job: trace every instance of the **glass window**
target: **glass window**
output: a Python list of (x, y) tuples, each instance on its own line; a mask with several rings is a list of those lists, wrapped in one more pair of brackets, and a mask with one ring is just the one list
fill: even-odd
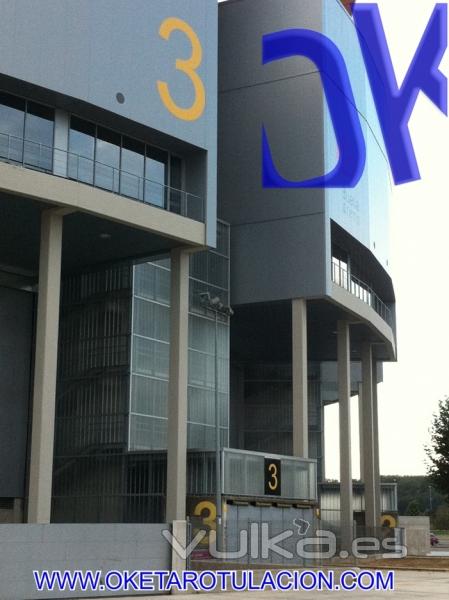
[(145, 202), (161, 207), (165, 207), (167, 202), (166, 193), (168, 153), (151, 147), (147, 147), (145, 166)]
[(102, 127), (98, 127), (96, 145), (95, 180), (95, 185), (102, 188), (115, 192), (119, 192), (120, 166), (120, 148), (121, 142), (120, 135), (107, 129)]
[(132, 412), (150, 416), (167, 417), (168, 407), (168, 381), (151, 378), (137, 375), (133, 375), (132, 380), (132, 387), (131, 410)]
[(0, 156), (13, 161), (22, 162), (23, 154), (24, 120), (25, 110), (25, 101), (8, 94), (0, 93)]
[(134, 301), (134, 319), (133, 317), (134, 332), (142, 336), (158, 340), (169, 341), (169, 308), (165, 306), (146, 300), (135, 298)]
[(141, 200), (143, 200), (143, 184), (145, 147), (143, 143), (124, 137), (122, 146), (121, 165), (120, 193), (127, 196)]
[(54, 109), (49, 108), (33, 102), (28, 102), (25, 123), (24, 162), (25, 164), (47, 171), (53, 171), (53, 150), (54, 128)]
[(172, 155), (170, 163), (170, 195), (169, 210), (178, 214), (186, 214), (183, 209), (182, 178), (182, 162), (180, 158), (173, 156)]
[(93, 184), (94, 178), (94, 162), (96, 126), (93, 124), (72, 116), (71, 121), (69, 140), (68, 173), (69, 177), (82, 182)]

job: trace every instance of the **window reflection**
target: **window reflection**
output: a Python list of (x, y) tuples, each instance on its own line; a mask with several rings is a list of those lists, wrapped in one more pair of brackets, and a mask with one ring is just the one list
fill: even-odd
[(147, 147), (145, 170), (145, 201), (156, 206), (165, 207), (167, 202), (166, 193), (167, 174), (168, 154), (165, 152), (151, 147)]
[(95, 185), (102, 188), (115, 192), (119, 192), (120, 166), (120, 135), (107, 129), (99, 126), (97, 130), (96, 150), (95, 173)]
[(9, 160), (22, 163), (23, 158), (23, 144), (24, 130), (25, 108), (25, 100), (6, 94), (0, 93), (0, 156)]
[(33, 102), (28, 102), (25, 120), (24, 164), (48, 171), (52, 171), (53, 165), (53, 147), (54, 125), (54, 109), (49, 108)]
[(94, 180), (95, 135), (97, 127), (93, 124), (72, 116), (69, 140), (68, 173), (69, 177), (84, 183), (93, 184)]
[(124, 195), (141, 200), (143, 200), (144, 188), (143, 178), (144, 170), (144, 165), (145, 145), (142, 143), (124, 136), (123, 141), (121, 161), (121, 167), (120, 192)]
[(170, 164), (170, 173), (171, 187), (169, 195), (169, 210), (178, 214), (185, 214), (183, 210), (182, 195), (182, 160), (178, 157), (172, 156)]
[[(181, 214), (191, 216), (186, 201), (187, 194), (183, 191), (183, 160), (167, 151), (157, 148), (82, 119), (71, 115), (67, 151), (62, 148), (54, 148), (54, 131), (55, 109), (0, 91), (0, 159), (22, 164), (29, 167), (66, 176), (77, 181), (100, 187)], [(59, 170), (55, 164), (55, 157), (62, 166)]]
[(171, 155), (167, 152), (126, 136), (122, 136), (108, 129), (87, 122), (72, 115), (71, 122), (69, 146), (68, 173), (71, 178), (116, 192), (183, 215), (185, 210), (182, 188), (183, 160), (179, 157)]
[(54, 109), (4, 93), (0, 93), (0, 157), (4, 158), (13, 162), (23, 163), (28, 166), (52, 172), (53, 163)]

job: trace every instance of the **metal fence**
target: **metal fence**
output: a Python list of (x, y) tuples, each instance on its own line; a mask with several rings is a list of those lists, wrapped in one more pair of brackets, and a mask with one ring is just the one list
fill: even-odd
[[(225, 448), (223, 452), (223, 494), (229, 496), (238, 496), (261, 497), (265, 496), (264, 462), (267, 454)], [(317, 479), (316, 475), (317, 465), (316, 460), (281, 456), (268, 455), (272, 458), (280, 459), (282, 472), (280, 498), (313, 501), (317, 500)]]
[(362, 301), (373, 308), (381, 318), (391, 326), (393, 325), (393, 317), (390, 309), (373, 290), (370, 286), (350, 273), (349, 270), (336, 263), (332, 263), (332, 281), (336, 284), (343, 288)]
[(203, 200), (198, 196), (179, 189), (174, 188), (87, 157), (72, 153), (65, 150), (0, 132), (0, 160), (18, 164), (24, 167), (62, 177), (113, 192), (118, 194), (197, 221), (204, 222), (205, 215)]

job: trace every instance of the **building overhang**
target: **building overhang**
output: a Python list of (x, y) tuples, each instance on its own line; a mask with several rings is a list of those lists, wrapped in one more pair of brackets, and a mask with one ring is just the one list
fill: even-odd
[(52, 206), (68, 209), (72, 212), (81, 212), (112, 221), (137, 229), (165, 237), (187, 246), (203, 247), (206, 241), (204, 224), (147, 204), (128, 199), (120, 195), (61, 177), (36, 171), (5, 163), (0, 163), (0, 191), (13, 196), (18, 196), (42, 202)]
[(373, 344), (382, 345), (385, 350), (387, 355), (382, 358), (384, 360), (396, 361), (396, 337), (393, 328), (375, 311), (373, 307), (337, 284), (332, 283), (330, 299), (332, 303), (341, 308), (346, 314), (342, 315), (346, 320), (355, 325), (367, 327), (372, 333), (371, 340)]
[(2, 257), (0, 268), (0, 285), (16, 285), (18, 276), (23, 289), (31, 288), (36, 284), (39, 260), (40, 227), (42, 211), (50, 209), (60, 211), (64, 216), (62, 268), (64, 274), (102, 264), (110, 264), (124, 260), (142, 259), (169, 253), (174, 247), (182, 247), (193, 252), (205, 248), (206, 232), (204, 224), (150, 205), (135, 201), (119, 195), (60, 177), (5, 163), (0, 162), (0, 253)]

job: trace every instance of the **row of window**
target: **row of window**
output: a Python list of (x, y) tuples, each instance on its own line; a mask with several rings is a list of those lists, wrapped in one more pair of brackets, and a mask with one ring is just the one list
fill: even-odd
[(69, 138), (69, 154), (54, 152), (54, 132), (55, 110), (49, 107), (5, 93), (0, 93), (0, 157), (5, 159), (48, 172), (52, 172), (54, 161), (67, 162), (67, 176), (73, 179), (168, 209), (179, 214), (187, 212), (183, 204), (188, 200), (181, 190), (183, 186), (182, 159), (170, 153), (74, 116), (71, 116)]
[(72, 116), (70, 127), (68, 167), (68, 177), (165, 208), (169, 207), (171, 211), (180, 213), (182, 209), (182, 162), (180, 158), (167, 152), (76, 117)]
[(45, 106), (0, 92), (0, 156), (9, 160), (47, 171), (52, 171), (53, 163), (54, 110)]

